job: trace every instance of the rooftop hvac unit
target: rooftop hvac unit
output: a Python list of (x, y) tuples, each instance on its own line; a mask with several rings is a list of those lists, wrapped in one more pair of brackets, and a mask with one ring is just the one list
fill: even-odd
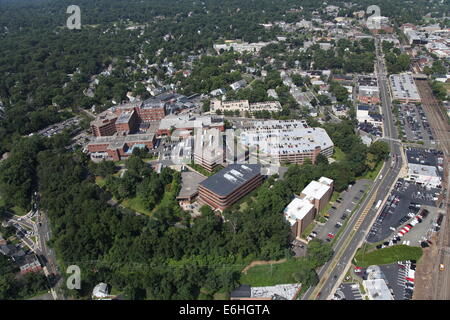
[(224, 173), (224, 178), (233, 183), (236, 183), (237, 181), (237, 179), (233, 176), (230, 174), (226, 173), (225, 175)]
[(242, 179), (243, 175), (241, 172), (240, 172), (234, 169), (233, 168), (230, 172), (230, 174), (233, 174), (234, 176), (241, 177)]
[(247, 171), (251, 171), (251, 168), (247, 167), (249, 166), (242, 165), (242, 168)]

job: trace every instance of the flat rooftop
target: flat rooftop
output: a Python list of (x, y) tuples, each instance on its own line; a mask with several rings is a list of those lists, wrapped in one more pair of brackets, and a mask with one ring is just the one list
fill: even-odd
[(253, 178), (261, 174), (261, 165), (257, 164), (231, 164), (220, 171), (202, 182), (199, 185), (205, 188), (222, 197), (226, 197), (227, 196), (239, 188)]
[(390, 82), (392, 90), (393, 97), (394, 99), (409, 100), (421, 100), (420, 96), (412, 75), (407, 73), (400, 74), (394, 74), (390, 76)]
[(311, 197), (315, 199), (320, 199), (330, 190), (330, 186), (326, 184), (316, 181), (311, 181), (303, 190), (301, 193), (305, 195), (307, 197)]
[(292, 200), (284, 210), (284, 213), (291, 226), (294, 225), (297, 219), (300, 220), (304, 218), (314, 207), (312, 203), (305, 199), (301, 199), (296, 197)]
[(127, 123), (129, 122), (135, 111), (133, 110), (129, 111), (122, 112), (116, 121), (116, 124)]
[(153, 141), (154, 137), (154, 134), (150, 133), (151, 134), (135, 134), (123, 136), (113, 135), (115, 136), (107, 136), (97, 137), (90, 142), (89, 144), (91, 145), (95, 145), (108, 144), (108, 148), (117, 148), (122, 146), (126, 143)]
[(280, 121), (273, 120), (273, 121), (254, 122), (249, 126), (245, 127), (240, 137), (243, 144), (249, 146), (257, 146), (261, 153), (271, 155), (283, 155), (312, 152), (318, 147), (323, 150), (334, 146), (333, 142), (324, 129), (320, 128), (310, 128), (302, 121), (297, 120), (295, 121), (290, 120)]
[(162, 119), (159, 125), (159, 129), (164, 130), (168, 130), (173, 127), (177, 129), (184, 128), (200, 128), (212, 126), (220, 126), (224, 125), (223, 117), (211, 116), (191, 116), (187, 114), (182, 115), (169, 115)]
[(182, 182), (182, 186), (177, 198), (183, 199), (192, 197), (194, 195), (198, 192), (198, 185), (207, 178), (196, 172), (187, 171), (181, 173)]
[(413, 174), (417, 174), (421, 175), (430, 176), (439, 177), (437, 170), (435, 166), (424, 165), (420, 164), (410, 163), (408, 165), (408, 172), (410, 175)]

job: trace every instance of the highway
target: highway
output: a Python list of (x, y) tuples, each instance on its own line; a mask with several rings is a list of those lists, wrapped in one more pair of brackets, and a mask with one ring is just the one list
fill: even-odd
[[(374, 207), (378, 200), (385, 201), (403, 166), (402, 147), (401, 143), (397, 141), (397, 135), (393, 119), (391, 99), (389, 92), (387, 78), (386, 69), (380, 48), (379, 40), (377, 38), (376, 45), (377, 60), (376, 63), (376, 72), (378, 77), (380, 90), (384, 120), (383, 140), (389, 143), (391, 150), (391, 158), (388, 159), (367, 194), (358, 210), (351, 217), (343, 233), (333, 246), (335, 253), (332, 259), (323, 266), (318, 272), (320, 282), (316, 287), (308, 289), (302, 299), (321, 299), (319, 300), (331, 299), (335, 290), (345, 275), (345, 272), (350, 264), (353, 257), (357, 250), (363, 243), (382, 206), (377, 211)], [(390, 166), (393, 159), (394, 165)]]

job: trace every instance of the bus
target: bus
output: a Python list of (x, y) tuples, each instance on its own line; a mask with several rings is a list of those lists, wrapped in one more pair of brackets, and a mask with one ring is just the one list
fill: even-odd
[(382, 202), (382, 200), (378, 200), (377, 205), (376, 203), (375, 209), (378, 210)]

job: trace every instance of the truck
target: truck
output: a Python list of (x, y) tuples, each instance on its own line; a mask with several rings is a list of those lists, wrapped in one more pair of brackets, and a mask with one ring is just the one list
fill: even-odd
[(446, 270), (445, 269), (444, 263), (443, 265), (442, 262), (439, 266), (439, 270), (442, 271)]

